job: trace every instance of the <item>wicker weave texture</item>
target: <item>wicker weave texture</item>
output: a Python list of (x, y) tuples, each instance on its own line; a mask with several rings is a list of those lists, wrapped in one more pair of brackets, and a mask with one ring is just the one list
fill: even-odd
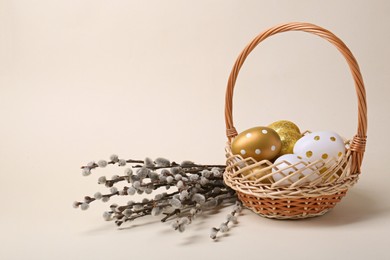
[(346, 194), (346, 190), (333, 194), (314, 197), (302, 197), (294, 199), (285, 199), (281, 198), (277, 199), (267, 198), (260, 198), (255, 196), (251, 196), (244, 193), (238, 192), (238, 196), (241, 201), (245, 201), (245, 206), (263, 217), (279, 219), (298, 219), (319, 216), (324, 214), (334, 207)]

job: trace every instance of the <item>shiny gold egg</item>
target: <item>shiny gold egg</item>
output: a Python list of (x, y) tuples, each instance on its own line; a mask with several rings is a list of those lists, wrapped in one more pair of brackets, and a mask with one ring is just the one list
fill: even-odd
[(280, 137), (282, 143), (282, 147), (280, 152), (279, 155), (290, 154), (294, 153), (293, 152), (293, 149), (295, 144), (302, 136), (300, 133), (292, 131), (279, 131), (278, 133)]
[[(246, 170), (240, 174), (244, 177), (249, 176), (247, 179), (253, 181), (255, 181), (265, 176), (270, 173), (271, 173), (271, 169), (266, 169), (265, 170), (266, 166), (261, 165), (249, 170)], [(258, 182), (262, 183), (266, 183), (268, 184), (272, 183), (271, 180), (272, 176), (265, 178)]]
[(295, 144), (302, 136), (299, 129), (297, 125), (290, 121), (285, 120), (281, 120), (273, 123), (268, 126), (270, 128), (276, 131), (278, 134), (281, 140), (282, 144), (281, 150), (279, 154), (280, 156), (286, 154), (291, 154), (293, 153), (293, 149)]
[(281, 131), (292, 131), (300, 133), (300, 130), (298, 126), (294, 123), (290, 121), (286, 120), (282, 120), (274, 122), (268, 126), (270, 128), (275, 130), (276, 132)]
[(233, 140), (231, 145), (231, 149), (233, 154), (238, 154), (245, 158), (251, 157), (257, 161), (266, 160), (271, 160), (275, 158), (279, 153), (282, 145), (281, 140), (279, 136), (276, 131), (270, 128), (266, 127), (255, 127), (244, 131), (237, 135)]

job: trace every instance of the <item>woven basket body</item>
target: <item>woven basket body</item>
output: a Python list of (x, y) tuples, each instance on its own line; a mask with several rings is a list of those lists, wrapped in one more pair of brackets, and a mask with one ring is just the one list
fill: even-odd
[[(366, 95), (363, 81), (357, 61), (344, 43), (337, 37), (326, 29), (307, 23), (288, 23), (273, 27), (260, 34), (250, 42), (238, 57), (230, 75), (227, 87), (225, 109), (225, 118), (228, 141), (226, 148), (227, 166), (224, 175), (224, 182), (237, 192), (239, 198), (247, 208), (264, 217), (280, 219), (295, 219), (311, 217), (322, 215), (334, 207), (346, 194), (349, 188), (357, 182), (366, 144), (367, 117)], [(309, 164), (302, 162), (303, 167), (289, 166), (293, 173), (286, 177), (282, 181), (274, 182), (272, 169), (278, 169), (271, 162), (266, 160), (258, 162), (251, 158), (244, 159), (239, 155), (233, 155), (231, 151), (231, 141), (238, 135), (233, 123), (232, 111), (233, 106), (232, 102), (235, 83), (240, 69), (249, 53), (262, 41), (268, 37), (278, 33), (288, 31), (303, 31), (317, 35), (327, 40), (335, 46), (346, 59), (353, 77), (358, 100), (358, 124), (357, 133), (352, 139), (345, 142), (347, 154), (336, 160), (325, 161), (319, 160)], [(295, 178), (308, 168), (312, 171), (312, 176), (318, 176), (315, 178)]]

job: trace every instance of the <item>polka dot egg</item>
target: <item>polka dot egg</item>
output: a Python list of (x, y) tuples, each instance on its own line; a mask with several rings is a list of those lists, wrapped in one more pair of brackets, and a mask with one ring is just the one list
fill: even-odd
[(272, 160), (277, 156), (280, 151), (281, 147), (281, 141), (279, 136), (276, 131), (270, 128), (266, 127), (255, 127), (244, 131), (237, 135), (232, 142), (231, 146), (233, 154), (238, 154), (245, 158), (251, 157), (257, 161), (266, 160)]
[(331, 159), (337, 159), (341, 157), (345, 154), (345, 147), (343, 139), (336, 133), (329, 131), (321, 131), (319, 132), (315, 132), (308, 134), (301, 138), (297, 141), (294, 147), (294, 153), (306, 159), (311, 162), (321, 159), (327, 161)]
[[(309, 163), (309, 161), (302, 157), (295, 154), (285, 154), (276, 159), (274, 163), (275, 167), (273, 167), (272, 172), (274, 173), (272, 176), (275, 182), (277, 182), (286, 177), (291, 176), (278, 183), (278, 185), (287, 185), (295, 182), (303, 178), (302, 183), (305, 183), (316, 180), (318, 178), (318, 174), (314, 172), (311, 168), (305, 168)], [(300, 170), (300, 172), (297, 171)]]

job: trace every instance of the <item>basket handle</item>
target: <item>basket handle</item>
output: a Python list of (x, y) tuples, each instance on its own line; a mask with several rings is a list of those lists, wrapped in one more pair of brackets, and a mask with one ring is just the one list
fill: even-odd
[(230, 74), (227, 86), (225, 100), (225, 112), (226, 134), (230, 142), (237, 134), (237, 132), (234, 126), (232, 113), (233, 107), (232, 101), (233, 97), (233, 92), (237, 77), (240, 70), (247, 57), (254, 48), (261, 42), (272, 35), (283, 32), (292, 31), (303, 31), (317, 35), (325, 39), (334, 45), (339, 50), (346, 60), (348, 64), (354, 80), (358, 101), (358, 122), (357, 133), (354, 137), (349, 148), (352, 152), (352, 163), (351, 167), (352, 173), (360, 173), (360, 168), (363, 158), (366, 143), (367, 121), (367, 109), (365, 88), (362, 76), (356, 59), (348, 48), (339, 38), (329, 31), (325, 29), (310, 23), (293, 22), (278, 25), (267, 30), (261, 33), (250, 42), (239, 55), (234, 65)]

